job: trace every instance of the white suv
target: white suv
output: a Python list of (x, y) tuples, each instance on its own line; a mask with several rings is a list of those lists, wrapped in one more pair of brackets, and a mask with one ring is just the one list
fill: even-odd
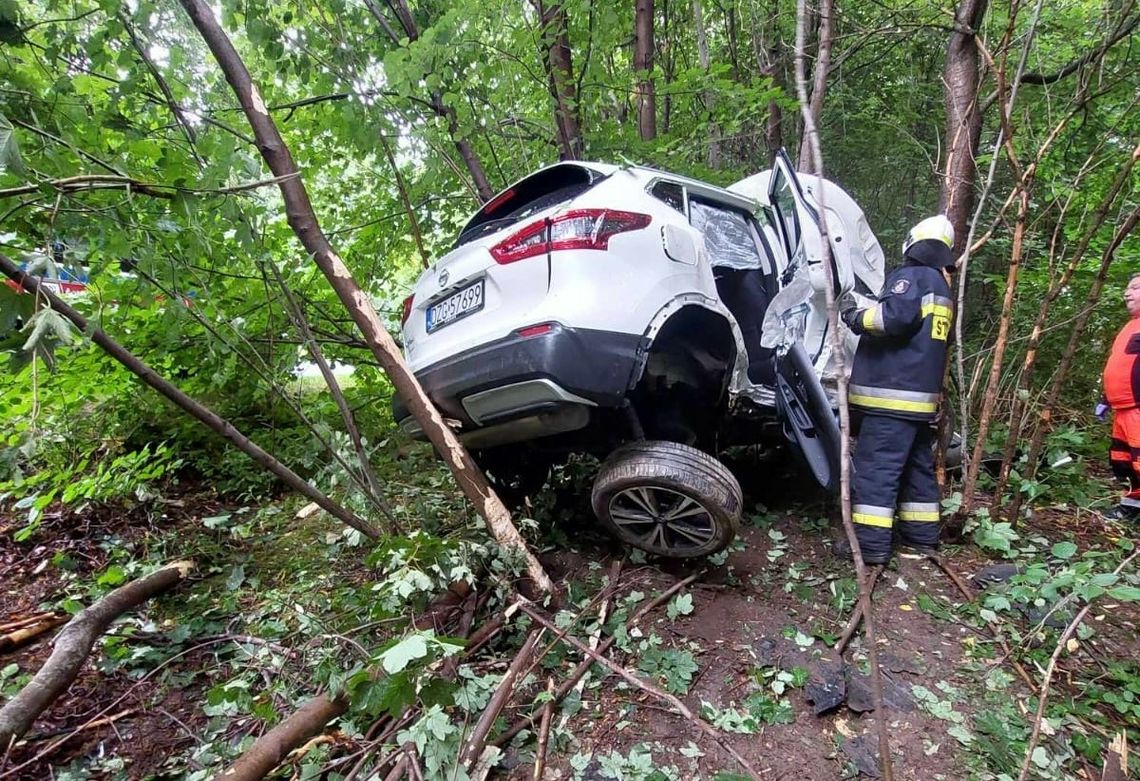
[[(815, 177), (801, 184), (783, 151), (772, 168), (725, 189), (650, 168), (577, 162), (557, 163), (520, 180), (483, 206), (462, 229), (454, 249), (421, 275), (403, 308), (403, 338), (407, 363), (506, 498), (518, 500), (542, 487), (551, 467), (582, 451), (604, 459), (591, 498), (595, 513), (621, 540), (652, 553), (674, 557), (703, 556), (723, 548), (735, 534), (742, 503), (738, 481), (713, 455), (729, 445), (788, 443), (822, 486), (832, 490), (837, 483), (839, 433), (824, 385), (833, 386)], [(858, 205), (838, 187), (828, 183), (824, 196), (839, 290), (873, 297), (883, 284), (883, 254)], [(393, 404), (395, 417), (407, 432), (421, 433), (398, 397)]]

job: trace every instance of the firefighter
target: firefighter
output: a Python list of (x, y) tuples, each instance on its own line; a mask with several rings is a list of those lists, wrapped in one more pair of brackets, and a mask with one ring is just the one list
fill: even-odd
[(1104, 397), (1096, 409), (1097, 417), (1103, 420), (1109, 408), (1113, 410), (1113, 425), (1109, 456), (1113, 473), (1120, 479), (1129, 483), (1130, 488), (1118, 505), (1105, 514), (1111, 519), (1134, 521), (1140, 518), (1140, 274), (1133, 274), (1124, 293), (1124, 301), (1130, 318), (1116, 336), (1103, 372)]
[(945, 216), (939, 215), (922, 220), (911, 229), (903, 245), (904, 264), (889, 275), (875, 305), (859, 309), (849, 294), (840, 302), (842, 319), (860, 339), (852, 370), (847, 400), (862, 422), (853, 459), (852, 516), (864, 561), (872, 565), (889, 562), (895, 533), (901, 544), (919, 552), (931, 553), (938, 546), (940, 527), (940, 495), (934, 472), (932, 423), (938, 414), (952, 313), (948, 271), (952, 266), (953, 227)]

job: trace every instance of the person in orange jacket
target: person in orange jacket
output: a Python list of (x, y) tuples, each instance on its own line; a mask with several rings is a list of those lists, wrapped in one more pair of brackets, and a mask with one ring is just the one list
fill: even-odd
[(1124, 301), (1130, 317), (1115, 338), (1103, 372), (1104, 396), (1096, 409), (1096, 416), (1103, 421), (1109, 408), (1113, 410), (1113, 424), (1109, 457), (1113, 472), (1120, 480), (1129, 482), (1129, 489), (1116, 507), (1106, 513), (1110, 519), (1135, 521), (1140, 519), (1140, 272), (1132, 275), (1124, 294)]

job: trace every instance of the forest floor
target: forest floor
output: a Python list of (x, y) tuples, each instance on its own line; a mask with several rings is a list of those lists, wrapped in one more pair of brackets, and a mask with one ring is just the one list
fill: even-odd
[[(288, 693), (305, 687), (313, 638), (375, 647), (385, 636), (375, 628), (343, 638), (364, 614), (320, 593), (324, 582), (366, 600), (377, 574), (339, 543), (328, 519), (228, 505), (201, 488), (188, 488), (159, 504), (49, 515), (33, 539), (20, 544), (0, 535), (0, 624), (44, 609), (75, 609), (150, 563), (192, 557), (199, 561), (199, 579), (113, 627), (76, 682), (0, 765), (0, 779), (207, 778), (273, 715), (296, 709)], [(745, 527), (726, 555), (690, 564), (649, 561), (613, 545), (592, 526), (584, 498), (571, 483), (542, 497), (533, 513), (545, 527), (543, 562), (589, 618), (600, 609), (598, 593), (616, 570), (605, 630), (620, 636), (609, 658), (673, 693), (713, 726), (764, 778), (838, 779), (877, 775), (865, 648), (860, 631), (842, 657), (832, 649), (849, 617), (856, 593), (851, 566), (830, 554), (835, 527), (821, 505), (805, 505), (753, 489)], [(1036, 628), (1040, 615), (1009, 610), (998, 615), (964, 595), (930, 559), (899, 555), (877, 582), (874, 613), (887, 692), (892, 755), (898, 779), (1017, 778), (1037, 697), (1014, 667), (1015, 658), (1036, 687), (1056, 643), (1056, 631)], [(723, 749), (663, 703), (595, 666), (582, 688), (554, 713), (546, 779), (715, 779), (734, 781), (744, 772)], [(1099, 599), (1058, 668), (1032, 777), (1099, 779), (1099, 753), (1120, 728), (1140, 738), (1140, 611), (1131, 603)], [(1122, 531), (1086, 511), (1071, 508), (1042, 511), (1014, 534), (1014, 549), (1004, 560), (1024, 566), (1042, 559), (1058, 566), (1075, 554), (1054, 545), (1071, 540), (1080, 552), (1119, 549)], [(535, 697), (579, 660), (576, 652), (553, 648), (519, 687), (499, 723), (503, 727), (531, 710)], [(50, 653), (50, 635), (0, 658), (0, 693), (9, 697)], [(490, 778), (532, 779), (535, 734), (523, 732)], [(476, 672), (503, 672), (523, 634), (506, 631), (471, 663)], [(996, 562), (974, 544), (944, 550), (947, 565), (966, 578)], [(321, 749), (329, 759), (358, 748), (362, 728), (344, 724)], [(628, 618), (636, 608), (691, 574), (693, 582), (634, 626)], [(298, 757), (278, 776), (342, 778), (327, 762), (302, 768)], [(317, 633), (259, 630), (294, 623), (299, 615), (321, 624)], [(0, 515), (0, 529), (15, 527), (14, 517)], [(1061, 627), (1073, 611), (1060, 610)]]

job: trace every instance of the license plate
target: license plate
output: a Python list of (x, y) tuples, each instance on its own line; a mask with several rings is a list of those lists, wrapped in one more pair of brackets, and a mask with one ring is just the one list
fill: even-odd
[(480, 311), (484, 305), (484, 280), (480, 279), (474, 283), (460, 290), (428, 308), (426, 312), (426, 331), (430, 333), (473, 313)]

